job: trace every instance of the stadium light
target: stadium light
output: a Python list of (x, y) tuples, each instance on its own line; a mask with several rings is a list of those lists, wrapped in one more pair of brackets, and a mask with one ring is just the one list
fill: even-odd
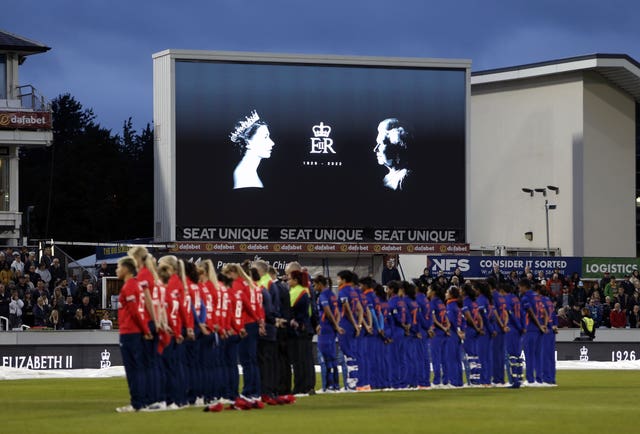
[(545, 188), (537, 188), (536, 187), (535, 192), (542, 193), (545, 198), (547, 194), (547, 189)]
[[(558, 206), (555, 204), (549, 204), (549, 200), (545, 199), (545, 211), (546, 233), (546, 255), (550, 257), (550, 245), (549, 214), (549, 210), (555, 210)], [(525, 187), (521, 188), (523, 192), (528, 194), (532, 197), (534, 197), (534, 193), (541, 193), (545, 198), (547, 195), (547, 190), (554, 191), (558, 196), (559, 192), (559, 187), (548, 184), (546, 188), (535, 188), (533, 189)], [(527, 240), (532, 241), (533, 239), (533, 232), (525, 232), (524, 235)], [(640, 196), (638, 196), (636, 200), (637, 207), (640, 207)]]

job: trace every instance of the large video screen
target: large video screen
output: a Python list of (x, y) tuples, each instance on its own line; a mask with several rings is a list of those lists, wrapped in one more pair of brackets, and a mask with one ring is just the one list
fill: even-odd
[(177, 60), (175, 64), (176, 138), (176, 213), (177, 239), (185, 239), (182, 230), (196, 227), (395, 228), (447, 230), (456, 231), (456, 242), (464, 241), (465, 207), (466, 69), (363, 66), (326, 64), (198, 61)]

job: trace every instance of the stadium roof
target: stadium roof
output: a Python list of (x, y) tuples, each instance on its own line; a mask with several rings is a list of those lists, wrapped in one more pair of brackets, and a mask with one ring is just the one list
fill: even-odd
[(594, 54), (588, 55), (503, 68), (472, 72), (471, 84), (475, 85), (522, 79), (575, 71), (592, 70), (597, 72), (612, 83), (633, 96), (636, 101), (640, 102), (640, 63), (626, 54)]
[(22, 55), (26, 55), (46, 52), (51, 48), (39, 42), (2, 30), (0, 30), (0, 51), (8, 51), (18, 53)]

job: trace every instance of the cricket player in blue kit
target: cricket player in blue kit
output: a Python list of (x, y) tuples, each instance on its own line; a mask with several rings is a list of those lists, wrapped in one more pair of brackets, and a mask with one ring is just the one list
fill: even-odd
[(338, 273), (337, 282), (339, 286), (339, 291), (338, 295), (339, 303), (342, 309), (340, 316), (339, 326), (346, 332), (338, 336), (339, 344), (347, 365), (347, 383), (344, 387), (349, 390), (355, 390), (358, 383), (358, 362), (356, 356), (356, 340), (360, 334), (360, 328), (356, 318), (361, 316), (362, 308), (357, 294), (351, 285), (353, 278), (353, 273), (348, 270), (344, 270)]
[[(523, 320), (520, 300), (510, 285), (506, 283), (502, 283), (504, 289), (507, 294), (506, 298), (508, 315), (509, 315), (508, 326), (509, 329), (505, 335), (505, 347), (508, 357), (509, 378), (513, 388), (519, 388), (521, 384), (523, 371), (522, 348), (522, 336), (526, 331)], [(529, 287), (529, 281), (519, 283), (519, 285), (525, 285), (525, 289)]]
[(428, 338), (422, 332), (420, 320), (420, 308), (416, 300), (416, 286), (406, 281), (401, 283), (405, 294), (405, 299), (407, 307), (409, 330), (406, 339), (406, 357), (408, 360), (406, 375), (406, 382), (409, 386), (418, 387), (420, 380), (420, 374), (419, 369), (425, 369), (418, 363), (413, 360), (424, 360), (422, 341)]
[[(362, 331), (360, 335), (356, 340), (356, 349), (358, 364), (358, 382), (356, 390), (361, 391), (371, 391), (371, 371), (372, 373), (370, 352), (368, 346), (370, 342), (369, 338), (373, 336), (372, 319), (371, 312), (368, 306), (368, 300), (364, 293), (364, 289), (359, 282), (354, 288), (358, 296), (361, 307), (361, 314), (357, 319)], [(372, 279), (368, 284), (372, 284)]]
[(484, 328), (483, 321), (476, 302), (476, 294), (471, 284), (465, 284), (462, 289), (464, 297), (463, 300), (462, 314), (466, 321), (467, 329), (465, 335), (464, 346), (464, 350), (466, 354), (465, 368), (467, 373), (467, 380), (469, 385), (479, 385), (480, 377), (480, 367), (477, 348), (478, 336), (484, 334)]
[(420, 327), (421, 325), (423, 339), (421, 340), (422, 350), (422, 359), (418, 361), (418, 388), (422, 389), (429, 388), (431, 385), (430, 381), (431, 375), (430, 348), (430, 339), (434, 336), (433, 323), (431, 315), (431, 311), (430, 304), (426, 296), (427, 288), (424, 286), (420, 286), (418, 294), (416, 296), (416, 302), (418, 303), (419, 309)]
[(344, 329), (339, 326), (340, 317), (337, 297), (328, 285), (328, 281), (326, 277), (322, 276), (318, 276), (313, 279), (314, 290), (319, 294), (316, 301), (318, 307), (317, 311), (319, 315), (319, 324), (316, 330), (318, 336), (317, 347), (323, 358), (326, 366), (325, 381), (325, 391), (337, 391), (340, 389), (339, 384), (339, 375), (336, 354), (336, 337), (345, 333)]
[(379, 323), (380, 327), (379, 334), (382, 341), (381, 351), (380, 379), (381, 383), (380, 388), (385, 389), (392, 387), (393, 346), (391, 337), (391, 316), (387, 296), (385, 289), (382, 285), (377, 285), (375, 291), (377, 297), (380, 303)]
[(492, 341), (492, 352), (491, 356), (492, 362), (492, 383), (498, 385), (504, 385), (505, 369), (505, 338), (508, 328), (508, 314), (505, 294), (503, 288), (499, 291), (496, 285), (495, 279), (491, 278), (486, 280), (492, 290), (492, 294), (494, 305), (494, 314), (496, 334)]
[(447, 317), (451, 326), (452, 334), (446, 342), (446, 356), (445, 363), (447, 367), (447, 374), (450, 385), (456, 387), (462, 387), (463, 383), (462, 376), (462, 351), (465, 334), (466, 323), (463, 317), (461, 307), (463, 305), (458, 288), (453, 286), (448, 289), (446, 296), (446, 305)]
[(546, 309), (547, 315), (547, 333), (543, 335), (542, 339), (541, 364), (542, 376), (543, 384), (552, 386), (556, 384), (556, 370), (555, 349), (556, 335), (558, 332), (558, 319), (555, 310), (554, 302), (549, 297), (546, 287), (541, 288), (542, 301)]
[(445, 361), (445, 352), (446, 342), (450, 335), (450, 327), (446, 312), (446, 307), (442, 299), (445, 297), (443, 288), (434, 282), (429, 287), (428, 297), (430, 302), (430, 307), (432, 316), (434, 335), (430, 343), (432, 364), (434, 373), (433, 382), (433, 387), (439, 387), (448, 383), (448, 379)]
[(409, 365), (409, 361), (407, 358), (407, 337), (410, 327), (406, 302), (403, 289), (398, 281), (390, 281), (387, 285), (392, 295), (389, 301), (389, 307), (391, 319), (391, 337), (393, 340), (392, 348), (393, 356), (392, 376), (393, 382), (392, 387), (396, 389), (406, 388), (408, 385), (406, 375)]
[(479, 384), (485, 386), (491, 386), (491, 339), (496, 333), (493, 325), (490, 319), (493, 315), (493, 307), (491, 303), (491, 294), (488, 285), (484, 282), (478, 282), (474, 288), (477, 296), (476, 301), (483, 323), (484, 333), (477, 336), (477, 349), (480, 373)]
[[(380, 323), (380, 301), (374, 290), (375, 281), (369, 277), (364, 277), (360, 282), (364, 297), (366, 298), (366, 308), (363, 303), (363, 308), (368, 311), (364, 318), (370, 318), (371, 333), (368, 332), (364, 337), (365, 343), (364, 347), (368, 361), (368, 373), (369, 384), (371, 388), (381, 388), (382, 350), (383, 341), (380, 332), (384, 325)], [(384, 336), (384, 329), (381, 334)]]
[[(526, 330), (523, 341), (526, 365), (526, 385), (530, 387), (535, 387), (538, 383), (542, 383), (541, 370), (540, 371), (542, 337), (546, 332), (546, 321), (541, 321), (542, 317), (546, 318), (546, 311), (539, 294), (532, 290), (530, 282), (523, 280), (519, 285), (521, 296), (521, 308)], [(545, 313), (541, 313), (544, 309)]]

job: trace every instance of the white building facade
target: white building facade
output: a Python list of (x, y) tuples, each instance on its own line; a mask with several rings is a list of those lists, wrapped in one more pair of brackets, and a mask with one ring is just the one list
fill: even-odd
[[(507, 250), (546, 250), (545, 200), (557, 208), (549, 210), (549, 243), (552, 253), (568, 256), (595, 256), (636, 257), (636, 102), (640, 100), (640, 65), (625, 55), (594, 55), (538, 64), (474, 73), (471, 82), (471, 130), (468, 157), (467, 238), (473, 250), (504, 245)], [(557, 194), (546, 186), (558, 187)], [(522, 189), (533, 190), (533, 196)]]

